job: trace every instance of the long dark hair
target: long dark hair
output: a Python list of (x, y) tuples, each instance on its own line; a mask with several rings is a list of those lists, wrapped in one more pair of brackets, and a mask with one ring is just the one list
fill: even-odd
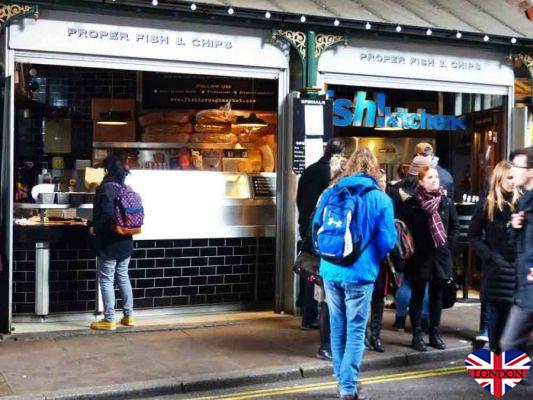
[(106, 171), (105, 181), (106, 180), (116, 181), (120, 183), (124, 183), (126, 177), (131, 172), (127, 169), (126, 169), (120, 157), (116, 155), (112, 154), (104, 159), (103, 164), (102, 162), (104, 168)]

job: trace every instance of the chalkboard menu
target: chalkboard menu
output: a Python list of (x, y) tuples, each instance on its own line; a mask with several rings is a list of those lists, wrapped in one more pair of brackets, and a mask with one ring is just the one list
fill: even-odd
[(144, 110), (181, 109), (206, 109), (219, 108), (230, 101), (232, 109), (239, 110), (249, 110), (253, 109), (263, 111), (278, 110), (278, 80), (210, 76), (149, 72), (142, 72), (142, 105)]
[(269, 176), (255, 175), (251, 177), (252, 181), (253, 196), (254, 198), (267, 197), (276, 197), (276, 178), (273, 176)]

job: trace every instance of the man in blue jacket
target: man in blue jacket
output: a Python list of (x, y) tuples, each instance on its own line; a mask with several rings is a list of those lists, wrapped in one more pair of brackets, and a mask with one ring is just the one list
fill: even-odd
[(394, 213), (391, 199), (379, 189), (376, 179), (379, 173), (379, 164), (369, 149), (364, 148), (355, 152), (347, 163), (345, 176), (338, 181), (337, 185), (347, 187), (351, 193), (361, 193), (371, 186), (377, 189), (366, 192), (361, 198), (361, 205), (357, 210), (357, 217), (354, 216), (353, 221), (357, 221), (362, 238), (364, 250), (358, 259), (351, 266), (340, 266), (322, 259), (320, 265), (320, 274), (323, 278), (327, 301), (330, 312), (331, 342), (335, 375), (339, 382), (340, 399), (364, 399), (357, 387), (360, 364), (363, 356), (365, 331), (369, 312), (369, 307), (374, 286), (379, 270), (379, 263), (395, 245), (397, 236), (394, 224)]

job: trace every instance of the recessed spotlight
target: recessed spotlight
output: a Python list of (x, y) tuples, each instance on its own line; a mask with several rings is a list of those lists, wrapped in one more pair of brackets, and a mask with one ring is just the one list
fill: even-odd
[(513, 37), (512, 39), (511, 37), (511, 42), (512, 44), (516, 44), (517, 43), (517, 39)]
[(490, 37), (487, 35), (484, 35), (483, 39), (486, 43), (487, 42), (490, 40)]
[(433, 32), (432, 31), (432, 30), (428, 28), (426, 32), (426, 33), (427, 36), (431, 36)]
[(231, 7), (230, 7), (227, 12), (228, 12), (229, 15), (233, 15), (234, 13), (234, 9)]
[(334, 26), (339, 26), (340, 25), (340, 21), (337, 19), (335, 19), (334, 22)]
[(194, 11), (198, 8), (197, 7), (195, 3), (192, 3), (190, 7), (191, 10)]
[(271, 17), (271, 14), (268, 10), (265, 14), (265, 18), (268, 19), (272, 18)]
[(396, 32), (401, 32), (402, 30), (402, 28), (399, 24), (396, 28)]
[(462, 35), (461, 32), (457, 32), (456, 34), (456, 38), (459, 39), (463, 36)]
[(369, 30), (373, 27), (372, 26), (368, 21), (365, 26), (366, 31), (367, 30)]
[(157, 6), (158, 4), (158, 0), (152, 0), (152, 4), (153, 6)]
[(300, 20), (303, 24), (304, 23), (306, 22), (306, 18), (303, 14), (300, 18)]

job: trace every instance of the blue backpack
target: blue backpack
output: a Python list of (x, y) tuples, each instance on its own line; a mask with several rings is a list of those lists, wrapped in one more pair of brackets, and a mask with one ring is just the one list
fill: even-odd
[(373, 190), (380, 190), (376, 187), (367, 187), (359, 193), (353, 193), (346, 187), (336, 185), (324, 191), (319, 200), (313, 216), (311, 233), (314, 250), (322, 259), (341, 266), (350, 266), (360, 257), (370, 243), (373, 237), (363, 246), (359, 221), (357, 220), (358, 212), (363, 196)]

